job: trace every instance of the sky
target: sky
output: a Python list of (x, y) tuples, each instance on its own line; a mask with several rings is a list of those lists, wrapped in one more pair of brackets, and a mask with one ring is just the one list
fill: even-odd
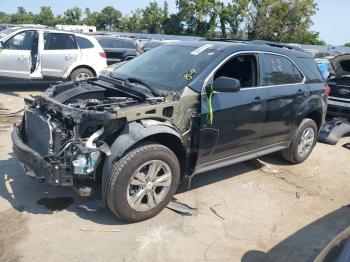
[[(350, 26), (350, 0), (315, 0), (318, 5), (318, 10), (316, 15), (312, 19), (314, 23), (311, 29), (320, 32), (320, 38), (328, 44), (335, 45), (342, 45), (345, 43), (350, 42), (350, 31), (346, 30), (347, 26)], [(100, 11), (104, 7), (110, 5), (114, 6), (124, 14), (129, 14), (138, 7), (146, 7), (151, 0), (68, 0), (10, 0), (0, 0), (0, 11), (8, 13), (15, 13), (18, 6), (23, 6), (28, 11), (39, 12), (41, 5), (50, 6), (55, 14), (62, 14), (67, 9), (76, 6), (83, 8), (88, 7), (92, 10)], [(168, 0), (170, 11), (176, 11), (175, 0)], [(161, 4), (165, 1), (163, 0), (156, 0)], [(231, 0), (221, 0), (224, 2), (228, 2)]]

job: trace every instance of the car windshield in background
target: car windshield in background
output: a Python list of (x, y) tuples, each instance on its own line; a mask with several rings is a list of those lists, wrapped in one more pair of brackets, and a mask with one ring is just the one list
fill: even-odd
[(217, 55), (218, 50), (212, 48), (212, 45), (204, 45), (198, 48), (198, 47), (174, 45), (165, 45), (149, 51), (114, 70), (111, 76), (115, 78), (136, 78), (153, 87), (162, 89), (166, 89), (175, 91), (179, 91), (187, 85), (199, 75)]
[(0, 31), (0, 39), (6, 36), (7, 35), (12, 33), (16, 31), (18, 29), (11, 28), (10, 28)]

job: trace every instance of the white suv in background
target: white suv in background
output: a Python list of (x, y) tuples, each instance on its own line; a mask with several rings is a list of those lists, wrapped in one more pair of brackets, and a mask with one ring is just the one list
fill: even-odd
[(13, 80), (72, 80), (76, 81), (90, 77), (99, 76), (100, 73), (107, 65), (105, 52), (95, 38), (82, 34), (49, 29), (35, 28), (11, 28), (0, 32), (0, 81)]

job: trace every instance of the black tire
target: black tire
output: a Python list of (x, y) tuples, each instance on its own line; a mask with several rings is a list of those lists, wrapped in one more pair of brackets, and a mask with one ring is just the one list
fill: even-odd
[[(294, 137), (291, 143), (290, 147), (282, 151), (281, 152), (283, 158), (293, 164), (298, 164), (303, 162), (308, 158), (317, 142), (317, 135), (318, 135), (316, 122), (311, 119), (307, 118), (305, 118), (300, 125), (295, 133)], [(307, 154), (302, 156), (298, 153), (298, 146), (300, 142), (303, 133), (307, 128), (312, 128), (314, 132), (314, 140), (312, 144), (312, 146)]]
[[(115, 164), (112, 168), (107, 191), (106, 199), (107, 205), (111, 211), (121, 219), (128, 222), (139, 222), (154, 217), (166, 207), (176, 192), (180, 179), (180, 167), (179, 162), (175, 154), (168, 148), (159, 144), (150, 144), (142, 145), (129, 152)], [(163, 200), (150, 210), (144, 211), (138, 211), (132, 208), (128, 203), (127, 194), (129, 194), (128, 188), (129, 182), (135, 171), (144, 164), (153, 160), (159, 160), (165, 162), (170, 168), (172, 176), (171, 183), (168, 191)]]
[(79, 79), (79, 76), (82, 75), (86, 75), (86, 77), (94, 77), (94, 73), (90, 70), (85, 68), (79, 68), (75, 70), (71, 73), (70, 78), (70, 80), (75, 81), (79, 81), (84, 79)]

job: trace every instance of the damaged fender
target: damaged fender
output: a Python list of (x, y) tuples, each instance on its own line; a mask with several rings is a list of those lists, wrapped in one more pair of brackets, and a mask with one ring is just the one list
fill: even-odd
[(181, 135), (173, 125), (154, 120), (143, 120), (142, 123), (136, 122), (132, 122), (126, 125), (115, 141), (113, 143), (111, 147), (111, 155), (106, 158), (104, 164), (102, 176), (102, 196), (103, 204), (105, 204), (105, 198), (108, 186), (110, 175), (110, 171), (114, 164), (124, 155), (126, 151), (133, 147), (134, 145), (148, 137), (153, 135), (168, 134), (173, 136), (177, 138), (184, 148), (184, 144)]

